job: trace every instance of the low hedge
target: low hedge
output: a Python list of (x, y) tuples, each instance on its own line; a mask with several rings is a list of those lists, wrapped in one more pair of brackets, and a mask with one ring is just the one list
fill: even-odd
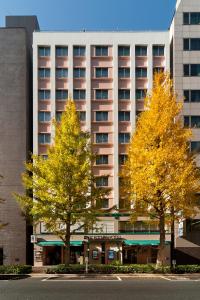
[(32, 272), (32, 266), (30, 265), (3, 265), (1, 266), (0, 267), (0, 274), (28, 274)]
[[(174, 273), (178, 274), (191, 273), (200, 273), (200, 265), (180, 265), (176, 266), (176, 268), (171, 271), (170, 266), (165, 266), (157, 268), (156, 265), (149, 264), (145, 264), (119, 265), (97, 265), (89, 264), (88, 267), (88, 273), (91, 274), (128, 274), (145, 273), (150, 274), (152, 273), (157, 274)], [(50, 268), (47, 268), (46, 273), (49, 274), (84, 274), (85, 272), (85, 266), (83, 265), (71, 265), (67, 266), (63, 264)]]
[[(161, 273), (159, 272), (165, 273), (169, 271), (170, 269), (169, 267), (165, 267), (159, 270), (155, 268), (155, 265), (141, 265), (137, 264), (131, 265), (97, 265), (89, 264), (88, 267), (88, 273), (93, 274), (116, 274), (121, 273), (125, 274), (132, 273), (157, 273), (155, 272)], [(56, 266), (52, 268), (48, 268), (46, 271), (47, 274), (84, 274), (85, 272), (85, 266), (83, 265), (71, 265), (67, 266), (63, 264)]]

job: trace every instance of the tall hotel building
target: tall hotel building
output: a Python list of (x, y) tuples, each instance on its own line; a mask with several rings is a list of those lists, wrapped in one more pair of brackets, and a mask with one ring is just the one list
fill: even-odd
[[(191, 144), (191, 149), (200, 152), (200, 0), (177, 0), (175, 13), (169, 30), (162, 32), (46, 32), (38, 31), (33, 33), (33, 153), (46, 156), (48, 147), (53, 141), (55, 132), (51, 122), (52, 118), (59, 120), (69, 96), (74, 99), (80, 118), (82, 129), (91, 132), (94, 150), (98, 156), (93, 168), (99, 186), (107, 186), (111, 188), (110, 198), (102, 203), (102, 210), (103, 216), (97, 222), (100, 232), (95, 229), (85, 236), (83, 232), (78, 232), (71, 237), (71, 262), (75, 263), (88, 252), (90, 263), (109, 263), (119, 259), (124, 263), (140, 263), (155, 262), (159, 243), (159, 229), (157, 225), (144, 223), (145, 219), (141, 217), (132, 225), (129, 221), (129, 211), (120, 194), (119, 183), (119, 171), (126, 158), (128, 145), (131, 133), (135, 130), (137, 116), (144, 108), (144, 99), (146, 92), (151, 90), (154, 72), (161, 70), (170, 71), (173, 77), (175, 89), (180, 99), (185, 98), (182, 114), (185, 126), (191, 127), (193, 132)], [(175, 246), (177, 263), (200, 263), (200, 215), (193, 220), (187, 220), (177, 227)], [(39, 266), (59, 263), (63, 261), (64, 248), (61, 239), (46, 230), (45, 225), (41, 223), (34, 226), (34, 265)], [(166, 263), (170, 262), (170, 232), (166, 227)], [(10, 235), (9, 243), (24, 249), (22, 255), (26, 249), (17, 244), (14, 237)], [(7, 256), (7, 244), (0, 241), (0, 248)], [(5, 259), (5, 263), (23, 261), (19, 253), (20, 260)], [(21, 231), (15, 219), (15, 236)], [(21, 163), (15, 167), (19, 175), (22, 167)], [(19, 211), (13, 210), (13, 215), (9, 211), (11, 218), (17, 215)], [(27, 130), (21, 131), (24, 141)], [(0, 152), (0, 164), (5, 159)], [(8, 145), (4, 150), (10, 154)], [(25, 238), (25, 227), (23, 227), (23, 238)], [(12, 159), (18, 161), (18, 155)], [(6, 241), (6, 226), (4, 236)], [(26, 160), (26, 151), (23, 156)]]
[[(121, 260), (125, 263), (140, 263), (155, 262), (159, 241), (159, 229), (156, 224), (147, 225), (141, 217), (134, 224), (130, 223), (127, 207), (120, 196), (119, 183), (119, 171), (126, 158), (128, 145), (131, 133), (135, 129), (137, 116), (144, 108), (144, 97), (147, 91), (151, 90), (154, 72), (161, 70), (171, 71), (174, 79), (175, 88), (180, 98), (185, 97), (183, 112), (185, 125), (193, 128), (194, 135), (191, 144), (192, 149), (200, 149), (200, 143), (200, 76), (200, 3), (196, 0), (182, 0), (176, 2), (176, 11), (169, 31), (161, 32), (37, 32), (33, 33), (33, 72), (34, 76), (33, 125), (33, 149), (35, 154), (46, 155), (48, 146), (54, 138), (54, 130), (51, 124), (52, 117), (59, 120), (67, 100), (70, 96), (74, 99), (80, 118), (82, 129), (91, 132), (94, 150), (98, 156), (92, 172), (98, 177), (97, 185), (110, 187), (112, 191), (109, 200), (102, 203), (102, 209), (105, 214), (98, 222), (98, 227), (102, 230), (100, 234), (94, 230), (87, 236), (87, 242), (84, 241), (84, 232), (79, 232), (71, 238), (71, 261), (76, 262), (89, 246), (89, 263), (109, 263), (115, 259)], [(44, 223), (34, 229), (38, 241), (35, 245), (35, 265), (58, 263), (62, 261), (63, 253), (62, 243), (57, 237), (46, 231)], [(200, 242), (198, 230), (187, 221), (182, 229), (177, 230), (182, 237), (176, 237), (177, 256), (191, 261), (200, 261)], [(166, 227), (166, 264), (170, 259), (170, 233)]]

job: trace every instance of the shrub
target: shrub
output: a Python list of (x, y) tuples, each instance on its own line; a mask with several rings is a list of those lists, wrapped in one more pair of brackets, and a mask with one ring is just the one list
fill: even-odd
[(172, 272), (177, 274), (192, 273), (200, 273), (200, 265), (177, 265), (175, 269), (173, 270), (172, 271)]
[(28, 274), (32, 272), (32, 266), (28, 265), (2, 265), (4, 266), (0, 266), (0, 274)]

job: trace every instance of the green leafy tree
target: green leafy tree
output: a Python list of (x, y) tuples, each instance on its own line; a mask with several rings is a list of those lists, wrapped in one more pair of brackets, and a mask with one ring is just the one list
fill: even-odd
[(195, 156), (189, 153), (189, 138), (192, 136), (190, 130), (183, 127), (182, 119), (180, 114), (182, 107), (181, 103), (178, 103), (169, 74), (159, 73), (155, 76), (152, 92), (145, 98), (145, 111), (142, 112), (137, 122), (136, 130), (133, 134), (128, 151), (128, 158), (122, 173), (125, 195), (132, 204), (133, 209), (132, 214), (133, 219), (140, 215), (145, 215), (158, 222), (160, 231), (160, 248), (158, 254), (158, 264), (164, 263), (165, 235), (166, 224), (171, 224), (176, 220), (180, 220), (185, 217), (190, 217), (195, 213), (196, 201), (196, 195), (199, 191), (200, 183), (199, 170), (196, 165)]
[[(22, 177), (25, 188), (29, 192), (25, 195), (15, 195), (18, 201), (24, 211), (33, 217), (34, 222), (44, 222), (48, 230), (60, 237), (64, 243), (65, 249), (65, 264), (69, 264), (70, 260), (70, 236), (76, 231), (71, 228), (76, 224), (79, 229), (83, 227), (86, 232), (96, 220), (96, 204), (109, 197), (110, 190), (103, 188), (97, 188), (95, 182), (95, 178), (92, 174), (91, 169), (93, 158), (94, 158), (91, 150), (90, 135), (86, 132), (82, 132), (74, 101), (70, 99), (67, 101), (66, 110), (62, 113), (61, 124), (54, 121), (55, 131), (55, 138), (53, 143), (48, 150), (48, 157), (46, 160), (37, 155), (33, 155), (33, 162), (26, 163), (26, 171)], [(31, 194), (33, 191), (34, 199), (27, 194)]]

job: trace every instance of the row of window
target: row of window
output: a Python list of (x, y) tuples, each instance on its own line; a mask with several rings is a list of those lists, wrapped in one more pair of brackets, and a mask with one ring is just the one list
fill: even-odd
[[(95, 68), (95, 78), (108, 78), (109, 76), (109, 68), (105, 67), (101, 68), (97, 67), (99, 68)], [(147, 78), (147, 68), (143, 67), (136, 67), (135, 70), (135, 74), (136, 78)], [(118, 69), (118, 77), (121, 78), (130, 78), (130, 68), (128, 67), (122, 67)], [(68, 69), (66, 68), (56, 68), (56, 77), (57, 79), (68, 78)], [(73, 75), (74, 78), (85, 78), (86, 76), (86, 69), (84, 68), (74, 68)], [(39, 68), (38, 73), (39, 78), (50, 78), (50, 68)], [(164, 71), (164, 67), (154, 67), (153, 69), (153, 73), (157, 72), (161, 72)]]
[[(99, 89), (95, 90), (95, 98), (98, 100), (109, 100), (109, 90), (105, 89)], [(73, 94), (73, 98), (76, 100), (80, 100), (78, 99), (85, 100), (86, 98), (86, 90), (82, 89), (74, 89)], [(51, 91), (46, 89), (40, 89), (38, 93), (39, 100), (47, 100), (51, 99)], [(123, 100), (130, 100), (130, 89), (122, 89), (118, 90), (118, 99)], [(57, 100), (67, 100), (68, 98), (68, 90), (62, 89), (58, 89), (60, 90), (56, 90), (56, 95), (55, 95)], [(147, 90), (145, 89), (136, 89), (136, 100), (144, 99), (146, 95)]]
[[(108, 138), (109, 134), (107, 133), (96, 133), (95, 136), (95, 142), (98, 144), (107, 144), (109, 142)], [(48, 133), (40, 133), (38, 137), (38, 140), (39, 144), (50, 144), (51, 142), (51, 135)], [(126, 144), (130, 142), (130, 133), (126, 133), (122, 132), (124, 133), (119, 133), (119, 143), (124, 144)]]
[(187, 102), (200, 102), (200, 90), (184, 90), (184, 101)]
[[(99, 57), (103, 56), (109, 56), (108, 46), (95, 46), (95, 56)], [(68, 47), (66, 46), (56, 46), (56, 57), (67, 57), (68, 55)], [(41, 57), (49, 57), (50, 55), (50, 47), (48, 46), (42, 46), (38, 47), (38, 56)], [(86, 47), (84, 46), (74, 46), (73, 49), (73, 56), (85, 56), (86, 54)], [(135, 55), (138, 56), (147, 56), (147, 46), (143, 45), (138, 45), (136, 46), (135, 47)], [(130, 46), (118, 46), (118, 56), (130, 56)], [(164, 45), (154, 45), (153, 48), (153, 56), (164, 56)]]
[[(49, 122), (51, 119), (51, 113), (49, 112), (44, 111), (40, 111), (38, 114), (38, 118), (39, 122)], [(108, 121), (108, 111), (97, 111), (96, 114), (96, 119), (94, 119), (98, 122)], [(130, 121), (130, 111), (119, 111), (119, 115), (118, 117), (119, 121)], [(86, 112), (84, 111), (80, 111), (79, 113), (80, 119), (81, 121), (85, 121), (86, 116)], [(61, 119), (62, 112), (56, 112), (56, 120), (58, 121), (62, 120)]]

